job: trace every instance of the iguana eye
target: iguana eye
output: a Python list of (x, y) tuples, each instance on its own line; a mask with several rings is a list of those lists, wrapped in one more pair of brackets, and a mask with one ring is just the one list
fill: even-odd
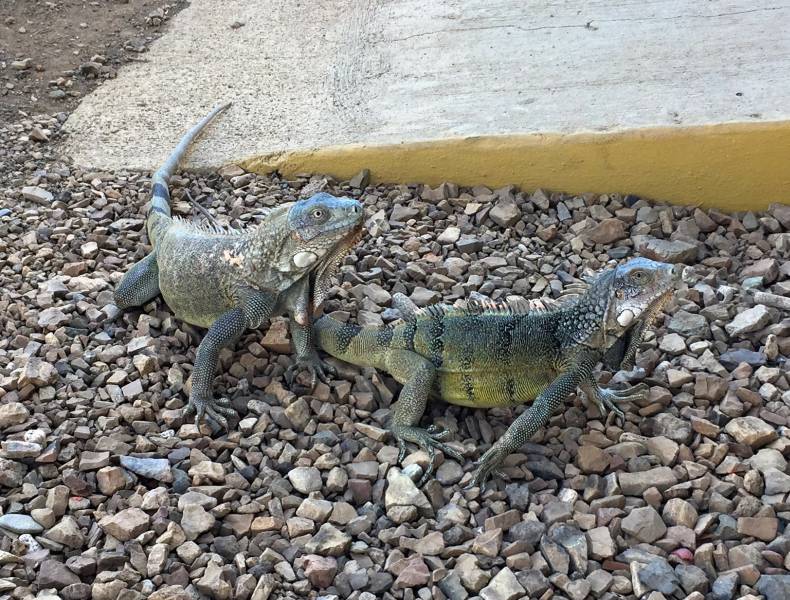
[(646, 278), (646, 274), (642, 271), (634, 271), (631, 276), (634, 281), (638, 283), (642, 283)]
[(312, 212), (312, 216), (316, 219), (320, 219), (324, 216), (324, 212), (323, 210), (319, 208), (320, 209), (314, 209)]

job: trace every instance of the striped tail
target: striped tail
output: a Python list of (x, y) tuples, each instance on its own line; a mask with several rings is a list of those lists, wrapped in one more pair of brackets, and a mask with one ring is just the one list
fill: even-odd
[(191, 144), (194, 140), (215, 116), (230, 106), (230, 101), (215, 108), (206, 116), (186, 133), (164, 163), (154, 174), (152, 178), (151, 201), (147, 226), (148, 233), (152, 243), (155, 242), (157, 225), (163, 220), (157, 216), (160, 215), (169, 218), (171, 214), (168, 181), (172, 175)]
[(323, 316), (314, 322), (314, 329), (317, 346), (334, 357), (358, 366), (366, 366), (384, 368), (385, 355), (390, 348), (394, 333), (394, 329), (390, 326), (370, 327), (363, 327), (354, 323), (343, 323), (328, 316)]

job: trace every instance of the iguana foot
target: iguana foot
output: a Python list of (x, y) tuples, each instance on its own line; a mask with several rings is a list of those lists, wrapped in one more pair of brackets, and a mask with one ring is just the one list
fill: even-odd
[(600, 388), (595, 389), (593, 395), (593, 399), (596, 403), (600, 412), (604, 417), (610, 412), (612, 412), (623, 421), (625, 421), (625, 413), (616, 405), (619, 403), (643, 400), (647, 398), (649, 388), (645, 383), (641, 383), (626, 390), (615, 390)]
[(476, 468), (471, 480), (464, 488), (466, 490), (476, 487), (482, 487), (491, 476), (507, 480), (509, 478), (499, 469), (510, 452), (499, 443), (495, 443), (479, 460), (474, 463)]
[(648, 399), (649, 390), (649, 386), (643, 382), (622, 390), (610, 390), (616, 394), (620, 401), (639, 401)]
[(230, 401), (226, 398), (218, 398), (198, 396), (193, 394), (189, 399), (188, 404), (183, 413), (185, 417), (195, 413), (195, 423), (198, 427), (202, 418), (205, 417), (208, 422), (219, 427), (229, 432), (228, 417), (237, 417), (237, 413), (232, 407)]
[(411, 442), (426, 450), (429, 456), (429, 464), (417, 485), (422, 486), (432, 476), (435, 466), (435, 457), (437, 449), (446, 455), (462, 463), (464, 460), (461, 454), (444, 443), (451, 435), (450, 431), (431, 425), (427, 429), (411, 426), (392, 426), (390, 430), (397, 441), (399, 449), (398, 463), (402, 463), (407, 453), (406, 442)]
[(318, 380), (327, 384), (329, 383), (329, 377), (337, 374), (335, 367), (325, 362), (316, 353), (300, 357), (297, 357), (295, 362), (286, 369), (285, 378), (289, 386), (292, 386), (296, 377), (301, 371), (305, 371), (309, 372), (311, 376), (310, 385), (311, 390), (315, 388)]

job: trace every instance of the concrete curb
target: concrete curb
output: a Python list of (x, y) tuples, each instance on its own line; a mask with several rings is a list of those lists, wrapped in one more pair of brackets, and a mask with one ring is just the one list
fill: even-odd
[(298, 173), (327, 173), (339, 179), (348, 179), (364, 168), (370, 169), (373, 182), (422, 182), (435, 186), (447, 180), (464, 186), (481, 184), (493, 187), (514, 184), (528, 191), (539, 187), (572, 193), (620, 193), (734, 211), (763, 209), (774, 202), (790, 203), (790, 120), (771, 123), (747, 124), (740, 123), (682, 128), (654, 128), (602, 134), (488, 136), (379, 146), (353, 145), (277, 153), (249, 158), (239, 162), (243, 168), (260, 173), (278, 171), (288, 177)]

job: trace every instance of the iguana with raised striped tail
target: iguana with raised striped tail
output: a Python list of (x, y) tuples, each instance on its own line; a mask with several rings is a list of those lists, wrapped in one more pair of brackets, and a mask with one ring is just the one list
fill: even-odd
[(236, 415), (227, 398), (213, 398), (211, 386), (220, 350), (236, 341), (245, 330), (259, 328), (273, 315), (288, 314), (297, 361), (285, 374), (290, 381), (298, 369), (305, 368), (311, 372), (314, 385), (317, 377), (325, 381), (332, 366), (324, 364), (313, 346), (312, 314), (323, 302), (331, 286), (331, 279), (347, 253), (361, 236), (364, 212), (360, 202), (319, 192), (309, 198), (277, 206), (255, 227), (239, 230), (196, 224), (171, 216), (168, 181), (192, 141), (217, 114), (226, 108), (227, 104), (215, 109), (185, 134), (178, 145), (152, 179), (151, 202), (145, 225), (153, 250), (127, 272), (115, 290), (115, 302), (120, 309), (143, 305), (160, 294), (177, 317), (191, 324), (209, 329), (197, 349), (187, 411), (227, 428), (227, 418)]
[(372, 366), (388, 373), (404, 386), (392, 408), (389, 427), (400, 448), (399, 463), (404, 457), (408, 441), (427, 449), (432, 461), (422, 480), (431, 475), (436, 448), (462, 462), (462, 457), (444, 442), (449, 434), (432, 426), (425, 430), (418, 426), (429, 398), (439, 398), (453, 404), (477, 408), (531, 404), (481, 458), (469, 485), (482, 485), (507, 457), (530, 439), (570, 394), (580, 387), (605, 415), (610, 410), (623, 417), (617, 403), (645, 397), (648, 386), (641, 384), (624, 391), (599, 388), (592, 372), (600, 361), (616, 368), (631, 368), (638, 347), (650, 325), (672, 295), (677, 276), (673, 266), (638, 257), (598, 275), (583, 294), (546, 308), (526, 302), (523, 306), (474, 302), (462, 309), (440, 304), (417, 310), (404, 295), (393, 295), (393, 304), (400, 310), (403, 320), (391, 325), (368, 327), (341, 323), (326, 315), (315, 322), (318, 346), (333, 356), (359, 366)]

